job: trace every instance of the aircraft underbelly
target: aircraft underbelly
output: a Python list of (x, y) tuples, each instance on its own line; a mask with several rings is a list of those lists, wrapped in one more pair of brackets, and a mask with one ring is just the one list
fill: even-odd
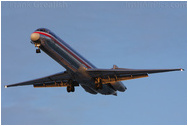
[(90, 81), (92, 80), (86, 82), (85, 80), (85, 82), (81, 81), (83, 82), (79, 84), (88, 92), (91, 93), (91, 89), (93, 92), (101, 93), (99, 94), (111, 95), (116, 93), (116, 91), (107, 84), (103, 84), (102, 86), (104, 87), (102, 89), (98, 89), (96, 90), (94, 81)]

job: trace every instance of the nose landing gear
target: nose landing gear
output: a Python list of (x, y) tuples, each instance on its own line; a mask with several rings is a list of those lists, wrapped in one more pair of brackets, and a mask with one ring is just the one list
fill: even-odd
[(35, 47), (38, 47), (38, 49), (36, 49), (36, 53), (41, 53), (39, 46), (40, 48), (40, 44), (39, 43), (35, 43)]
[(41, 53), (40, 49), (36, 49), (36, 53)]

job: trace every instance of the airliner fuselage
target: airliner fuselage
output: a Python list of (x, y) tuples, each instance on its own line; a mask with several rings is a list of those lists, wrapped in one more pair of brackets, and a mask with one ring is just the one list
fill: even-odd
[[(108, 84), (104, 85), (103, 84), (103, 88), (96, 90), (95, 84), (95, 80), (85, 71), (88, 69), (92, 69), (97, 68), (93, 65), (83, 57), (74, 50), (66, 43), (49, 30), (47, 29), (42, 29), (44, 28), (40, 29), (37, 29), (33, 34), (32, 32), (31, 39), (35, 44), (37, 46), (43, 51), (56, 61), (65, 68), (66, 68), (67, 72), (74, 78), (74, 81), (78, 82), (85, 90), (91, 93), (95, 93), (93, 94), (99, 93), (107, 95), (110, 94), (115, 94), (116, 96), (116, 90), (114, 90), (112, 86)], [(118, 85), (121, 91), (125, 91), (126, 89), (126, 87), (120, 82), (115, 84)], [(38, 36), (38, 40), (37, 38)]]

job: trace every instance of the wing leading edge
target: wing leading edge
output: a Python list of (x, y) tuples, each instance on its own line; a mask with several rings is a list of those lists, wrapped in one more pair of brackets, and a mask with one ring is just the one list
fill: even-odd
[[(62, 73), (59, 73), (48, 76), (41, 78), (28, 81), (23, 82), (10, 85), (5, 85), (5, 88), (9, 87), (20, 86), (33, 85), (35, 87), (39, 87), (40, 85), (40, 88), (43, 84), (43, 87), (47, 87), (48, 86), (55, 87), (55, 86), (54, 84), (56, 84), (56, 87), (58, 86), (60, 87), (61, 86), (67, 86), (62, 82), (65, 82), (71, 78), (69, 74), (65, 72), (60, 72)], [(60, 83), (57, 85), (56, 82)], [(51, 85), (54, 85), (54, 86), (53, 86)]]
[(114, 69), (87, 69), (87, 71), (90, 75), (97, 74), (102, 75), (106, 75), (119, 74), (117, 75), (122, 74), (146, 74), (159, 73), (163, 72), (178, 71), (183, 71), (185, 70), (181, 68), (179, 69), (131, 69), (121, 68), (118, 68)]

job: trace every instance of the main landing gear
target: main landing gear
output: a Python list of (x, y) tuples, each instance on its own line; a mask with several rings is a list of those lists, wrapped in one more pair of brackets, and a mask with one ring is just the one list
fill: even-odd
[(98, 89), (102, 89), (103, 87), (102, 83), (102, 79), (98, 78), (97, 79), (97, 83), (95, 83), (95, 87), (98, 91)]
[(76, 91), (75, 90), (75, 86), (74, 86), (77, 82), (72, 80), (68, 80), (67, 84), (68, 82), (67, 91), (68, 93)]
[(67, 86), (67, 91), (68, 93), (73, 92), (75, 91), (75, 87), (71, 85), (69, 86)]

